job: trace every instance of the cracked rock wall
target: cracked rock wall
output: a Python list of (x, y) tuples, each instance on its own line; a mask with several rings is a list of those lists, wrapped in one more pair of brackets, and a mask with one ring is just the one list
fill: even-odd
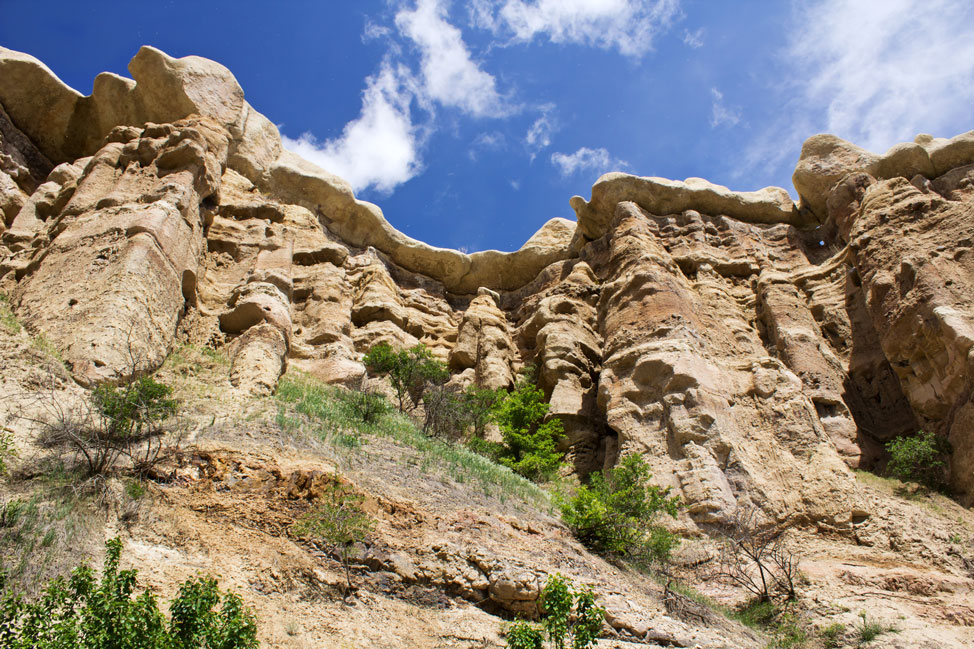
[(683, 496), (694, 525), (714, 525), (742, 504), (754, 505), (775, 520), (799, 520), (847, 532), (869, 516), (849, 468), (881, 466), (885, 441), (924, 427), (952, 441), (951, 483), (968, 502), (974, 490), (974, 432), (972, 410), (974, 183), (974, 132), (946, 140), (922, 136), (879, 157), (828, 135), (810, 138), (796, 169), (797, 205), (779, 187), (741, 194), (696, 178), (681, 182), (608, 173), (594, 185), (591, 200), (571, 199), (578, 220), (553, 219), (516, 252), (462, 253), (430, 247), (396, 232), (375, 205), (356, 200), (345, 182), (281, 149), (274, 125), (250, 108), (230, 71), (204, 58), (176, 59), (144, 47), (129, 66), (135, 80), (99, 75), (92, 97), (81, 97), (30, 56), (0, 49), (0, 285), (29, 329), (49, 337), (82, 385), (121, 380), (158, 366), (179, 340), (228, 348), (232, 383), (240, 390), (270, 394), (288, 365), (352, 389), (363, 383), (362, 353), (380, 340), (401, 347), (423, 342), (466, 383), (508, 388), (529, 363), (567, 432), (563, 450), (580, 475), (612, 465), (626, 452), (646, 455), (658, 480)]

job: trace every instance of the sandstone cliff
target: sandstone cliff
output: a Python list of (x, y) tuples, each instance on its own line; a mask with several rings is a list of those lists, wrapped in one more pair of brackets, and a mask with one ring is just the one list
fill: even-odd
[(270, 394), (289, 364), (329, 383), (358, 386), (364, 373), (360, 356), (377, 341), (405, 347), (423, 341), (462, 378), (492, 387), (510, 387), (520, 367), (533, 363), (553, 410), (566, 426), (566, 450), (579, 475), (612, 465), (623, 451), (645, 453), (658, 481), (673, 487), (688, 505), (687, 530), (706, 530), (740, 506), (755, 506), (768, 517), (856, 539), (883, 530), (875, 500), (864, 495), (850, 469), (881, 467), (887, 440), (922, 429), (947, 437), (953, 447), (949, 477), (961, 503), (974, 503), (974, 131), (946, 140), (922, 135), (879, 156), (822, 134), (806, 141), (794, 176), (798, 205), (780, 188), (738, 193), (693, 177), (682, 182), (612, 173), (597, 180), (589, 199), (570, 199), (578, 220), (552, 219), (517, 251), (464, 253), (427, 246), (393, 229), (376, 206), (356, 199), (347, 183), (282, 149), (276, 127), (250, 107), (229, 70), (196, 56), (178, 60), (145, 46), (130, 62), (131, 80), (106, 73), (96, 78), (92, 96), (80, 96), (28, 55), (0, 48), (0, 283), (28, 330), (46, 335), (83, 387), (158, 368), (180, 340), (225, 348), (231, 359), (229, 382), (243, 393)]

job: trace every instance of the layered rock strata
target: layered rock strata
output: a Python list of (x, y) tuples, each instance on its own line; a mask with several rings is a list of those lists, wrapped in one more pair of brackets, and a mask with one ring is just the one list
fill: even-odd
[(953, 445), (951, 482), (967, 499), (974, 491), (974, 437), (970, 354), (974, 343), (971, 250), (974, 237), (974, 131), (946, 141), (924, 136), (878, 157), (828, 135), (806, 142), (795, 176), (799, 206), (780, 188), (741, 193), (694, 178), (681, 182), (608, 173), (594, 185), (591, 200), (571, 199), (578, 220), (551, 219), (519, 251), (464, 253), (430, 247), (393, 230), (375, 205), (356, 200), (347, 183), (284, 150), (273, 124), (250, 107), (232, 74), (215, 62), (142, 48), (129, 67), (135, 81), (101, 74), (90, 97), (80, 96), (28, 55), (0, 49), (0, 283), (27, 327), (51, 339), (82, 385), (122, 380), (157, 367), (179, 339), (228, 347), (231, 382), (241, 390), (270, 394), (289, 363), (328, 382), (357, 388), (365, 375), (360, 356), (377, 341), (405, 347), (424, 342), (466, 383), (509, 388), (524, 365), (535, 364), (539, 382), (566, 431), (565, 449), (579, 474), (610, 466), (624, 453), (644, 452), (660, 482), (673, 487), (687, 501), (691, 525), (715, 525), (740, 505), (758, 506), (770, 519), (802, 521), (849, 532), (869, 522), (849, 468), (882, 463), (884, 442), (922, 427), (947, 437)]

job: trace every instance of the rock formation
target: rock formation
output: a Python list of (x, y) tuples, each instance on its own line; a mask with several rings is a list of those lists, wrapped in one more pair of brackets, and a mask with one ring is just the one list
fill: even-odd
[(578, 221), (550, 220), (519, 251), (464, 253), (427, 246), (392, 229), (377, 206), (355, 199), (347, 183), (282, 149), (274, 124), (251, 108), (229, 70), (197, 56), (178, 60), (145, 46), (129, 64), (133, 80), (100, 74), (89, 98), (70, 89), (33, 57), (0, 48), (0, 282), (26, 326), (51, 340), (82, 385), (122, 380), (157, 367), (180, 339), (226, 346), (232, 360), (231, 381), (241, 390), (270, 394), (289, 363), (333, 384), (361, 385), (361, 354), (380, 340), (402, 347), (424, 342), (466, 382), (506, 388), (529, 363), (567, 432), (566, 449), (580, 474), (614, 464), (620, 453), (639, 451), (649, 458), (657, 478), (684, 497), (695, 525), (717, 524), (738, 505), (754, 505), (772, 519), (800, 521), (850, 534), (871, 516), (849, 469), (882, 462), (884, 441), (923, 428), (948, 438), (952, 445), (951, 481), (967, 504), (974, 496), (974, 301), (974, 131), (946, 141), (923, 135), (878, 157), (831, 136), (817, 135), (806, 142), (794, 176), (798, 205), (779, 187), (741, 194), (696, 178), (678, 182), (613, 173), (598, 179), (590, 200), (571, 198)]

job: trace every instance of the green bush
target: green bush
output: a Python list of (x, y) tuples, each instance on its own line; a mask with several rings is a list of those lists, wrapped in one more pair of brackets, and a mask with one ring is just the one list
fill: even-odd
[(563, 435), (563, 426), (559, 419), (544, 421), (549, 409), (549, 404), (545, 402), (542, 390), (532, 383), (530, 374), (519, 380), (514, 390), (493, 407), (493, 417), (501, 431), (503, 442), (500, 446), (486, 445), (496, 456), (496, 461), (523, 476), (536, 481), (550, 478), (561, 467), (562, 455), (556, 448)]
[(449, 378), (449, 373), (445, 365), (433, 356), (431, 350), (421, 343), (408, 349), (396, 351), (387, 343), (381, 343), (372, 347), (363, 358), (363, 363), (371, 374), (388, 377), (397, 397), (400, 412), (416, 409), (430, 386), (444, 384)]
[(947, 465), (945, 459), (950, 450), (949, 444), (946, 440), (928, 432), (920, 431), (916, 435), (897, 438), (886, 444), (885, 448), (890, 454), (887, 472), (900, 480), (916, 482), (930, 488), (941, 488), (945, 485)]
[(383, 395), (369, 390), (352, 390), (342, 395), (344, 401), (356, 418), (367, 424), (373, 424), (390, 411), (390, 406)]
[(128, 459), (135, 474), (141, 476), (154, 466), (161, 456), (170, 432), (165, 426), (165, 422), (177, 413), (178, 401), (171, 398), (172, 388), (149, 377), (143, 377), (124, 386), (101, 385), (91, 392), (91, 407), (79, 410), (57, 409), (57, 418), (46, 425), (39, 438), (41, 444), (59, 453), (72, 452), (88, 477), (111, 473), (121, 458)]
[(142, 436), (154, 426), (175, 414), (179, 403), (171, 398), (172, 388), (149, 377), (143, 377), (125, 386), (119, 387), (107, 384), (100, 385), (92, 392), (92, 400), (97, 411), (105, 418), (109, 434), (116, 438), (137, 438)]
[(670, 488), (663, 488), (650, 484), (651, 474), (649, 467), (641, 455), (632, 454), (627, 456), (606, 475), (597, 472), (591, 475), (589, 484), (580, 486), (573, 496), (561, 505), (563, 520), (580, 542), (597, 553), (614, 558), (624, 560), (641, 567), (666, 560), (679, 541), (677, 537), (655, 522), (661, 512), (676, 518), (680, 505), (679, 497), (670, 497)]
[(350, 568), (350, 562), (354, 555), (354, 546), (365, 539), (372, 528), (372, 521), (361, 508), (363, 497), (341, 481), (340, 477), (336, 475), (312, 510), (300, 518), (293, 528), (294, 533), (311, 541), (323, 545), (327, 551), (338, 555), (346, 576), (345, 596), (353, 589)]
[(576, 589), (572, 583), (558, 573), (549, 576), (541, 592), (540, 601), (543, 612), (540, 626), (522, 621), (515, 622), (508, 630), (506, 640), (508, 649), (543, 649), (545, 636), (551, 649), (563, 649), (567, 646), (573, 649), (586, 649), (595, 645), (603, 624), (606, 609), (596, 604), (596, 596), (590, 588)]
[(160, 611), (154, 594), (148, 589), (133, 598), (137, 583), (137, 570), (119, 570), (121, 540), (114, 539), (106, 542), (107, 554), (101, 578), (97, 581), (89, 565), (82, 565), (75, 569), (69, 579), (57, 578), (49, 582), (38, 600), (29, 603), (16, 594), (6, 593), (0, 603), (0, 647), (7, 649), (197, 649), (249, 649), (258, 647), (256, 618), (236, 594), (221, 592), (214, 578), (200, 577), (184, 582), (170, 606), (171, 615), (168, 622)]
[(172, 388), (149, 377), (143, 377), (124, 386), (102, 385), (93, 390), (91, 397), (92, 408), (78, 412), (58, 409), (59, 418), (47, 425), (39, 440), (45, 446), (60, 450), (71, 449), (89, 477), (111, 472), (121, 458), (128, 458), (136, 475), (142, 475), (156, 463), (164, 447), (162, 442), (167, 437), (164, 422), (176, 414), (179, 402), (171, 398)]

